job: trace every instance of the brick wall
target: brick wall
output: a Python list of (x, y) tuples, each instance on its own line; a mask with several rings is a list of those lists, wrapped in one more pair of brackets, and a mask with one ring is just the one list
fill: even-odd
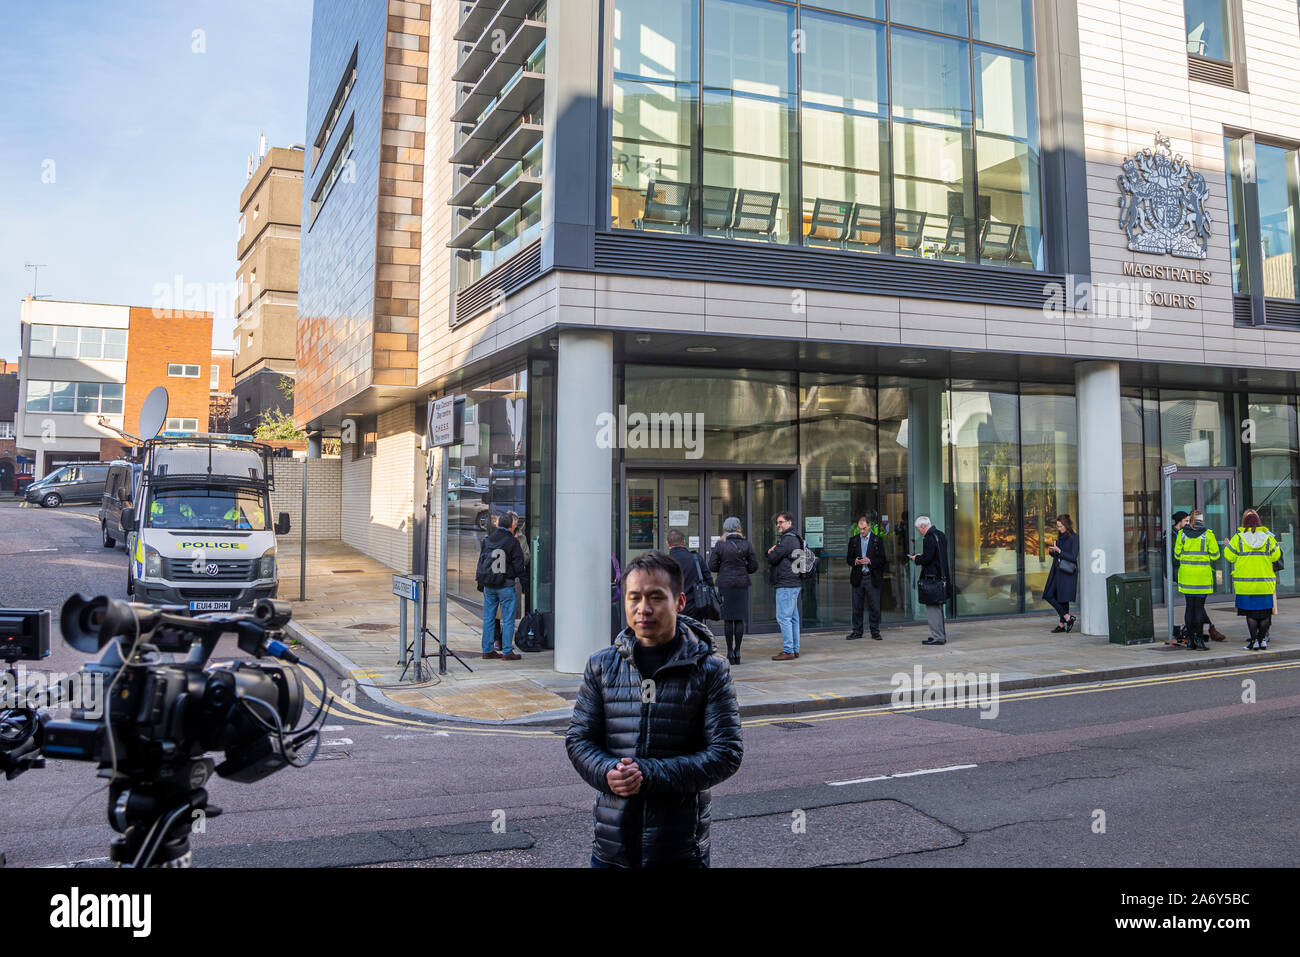
[[(307, 465), (307, 541), (336, 541), (341, 535), (340, 510), (342, 482), (341, 460), (336, 457), (305, 460)], [(300, 541), (302, 506), (302, 467), (304, 459), (274, 459), (275, 490), (271, 494), (272, 522), (282, 511), (290, 513), (291, 533), (280, 538), (292, 543)]]
[(409, 573), (411, 569), (416, 486), (424, 487), (415, 424), (415, 407), (412, 403), (378, 415), (376, 454), (354, 460), (352, 445), (343, 445), (342, 453), (341, 540), (400, 573)]
[[(206, 429), (209, 417), (212, 316), (211, 312), (186, 312), (152, 309), (148, 307), (130, 307), (125, 387), (124, 430), (138, 435), (141, 406), (148, 394), (157, 386), (166, 386), (169, 395), (168, 418), (196, 418), (198, 430)], [(201, 373), (197, 378), (168, 377), (167, 370), (170, 363), (197, 365)]]

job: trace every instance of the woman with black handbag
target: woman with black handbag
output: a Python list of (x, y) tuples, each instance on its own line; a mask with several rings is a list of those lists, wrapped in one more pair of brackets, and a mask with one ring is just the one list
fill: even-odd
[(734, 665), (740, 664), (740, 648), (749, 614), (751, 585), (750, 577), (758, 568), (758, 558), (750, 542), (742, 535), (740, 519), (730, 516), (723, 522), (723, 538), (716, 543), (709, 557), (709, 567), (716, 575), (727, 647), (728, 661)]
[(1067, 514), (1057, 515), (1055, 522), (1059, 538), (1047, 549), (1053, 556), (1052, 563), (1043, 592), (1043, 597), (1058, 613), (1059, 623), (1051, 633), (1069, 633), (1077, 622), (1077, 617), (1069, 614), (1069, 604), (1077, 599), (1079, 539), (1074, 529), (1071, 517)]

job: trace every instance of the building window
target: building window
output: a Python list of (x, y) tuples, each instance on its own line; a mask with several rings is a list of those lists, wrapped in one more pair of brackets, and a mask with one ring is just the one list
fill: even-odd
[(127, 330), (96, 327), (59, 326), (32, 324), (28, 355), (35, 357), (111, 359), (118, 360), (125, 359)]
[(190, 418), (176, 417), (167, 419), (165, 427), (166, 431), (172, 431), (193, 433), (197, 433), (197, 418)]
[(14, 425), (14, 421), (0, 421), (0, 439), (13, 439), (15, 436)]
[(210, 377), (210, 391), (218, 391), (220, 387), (220, 364), (212, 364), (210, 368), (211, 372)]
[(919, 0), (889, 5), (879, 0), (823, 0), (814, 11), (760, 0), (616, 0), (613, 46), (611, 223), (613, 228), (697, 234), (1025, 268), (1043, 268), (1041, 196), (1032, 12), (1029, 0)]
[(314, 143), (313, 158), (313, 171), (341, 116), (344, 108), (357, 77), (357, 49), (354, 47), (349, 63), (345, 69), (328, 111), (326, 120), (322, 126)]
[(1231, 0), (1184, 0), (1185, 25), (1189, 75), (1192, 79), (1229, 86), (1236, 86), (1236, 66), (1241, 60), (1236, 41), (1236, 11)]
[(123, 410), (124, 388), (122, 384), (31, 380), (28, 384), (26, 412), (45, 412), (120, 415)]
[(353, 118), (350, 117), (346, 132), (334, 154), (326, 173), (322, 178), (311, 200), (311, 218), (313, 222), (323, 204), (330, 193), (335, 183), (343, 174), (351, 158), (353, 142)]
[[(1241, 295), (1256, 295), (1266, 299), (1300, 300), (1300, 270), (1296, 255), (1300, 248), (1300, 151), (1291, 146), (1260, 142), (1252, 133), (1225, 139), (1228, 192), (1229, 237), (1232, 265), (1234, 292)], [(1254, 172), (1253, 180), (1242, 172), (1252, 168)]]
[(200, 366), (197, 364), (173, 364), (168, 364), (167, 373), (169, 377), (175, 377), (196, 378), (200, 377)]

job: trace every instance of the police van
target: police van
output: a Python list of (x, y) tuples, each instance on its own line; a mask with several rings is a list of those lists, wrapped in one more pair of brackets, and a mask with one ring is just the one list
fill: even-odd
[(250, 606), (258, 598), (277, 596), (278, 580), (276, 535), (289, 532), (289, 514), (282, 511), (273, 527), (270, 523), (270, 493), (274, 487), (270, 446), (252, 441), (250, 436), (162, 433), (142, 445), (140, 486), (133, 508), (123, 509), (122, 522), (131, 559), (126, 590), (136, 601), (186, 606), (193, 612), (227, 611)]

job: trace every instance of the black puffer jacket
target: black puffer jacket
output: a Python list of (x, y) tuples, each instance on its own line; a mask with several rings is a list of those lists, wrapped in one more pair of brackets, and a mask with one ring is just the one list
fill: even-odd
[[(701, 623), (679, 615), (678, 634), (684, 639), (676, 654), (655, 673), (652, 700), (643, 703), (642, 678), (633, 661), (634, 634), (624, 628), (612, 646), (590, 657), (565, 741), (568, 754), (579, 774), (596, 790), (594, 855), (607, 863), (627, 866), (698, 862), (709, 849), (710, 788), (731, 776), (740, 767), (743, 751), (738, 708), (726, 659), (714, 653), (713, 637)], [(623, 757), (634, 757), (644, 777), (640, 791), (629, 798), (612, 794), (605, 776)]]

